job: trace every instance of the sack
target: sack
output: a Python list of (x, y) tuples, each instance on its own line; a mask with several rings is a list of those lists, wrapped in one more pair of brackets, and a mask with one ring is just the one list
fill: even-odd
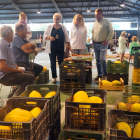
[(66, 51), (64, 53), (64, 58), (68, 58), (69, 56), (69, 48), (67, 43), (65, 44), (66, 46)]

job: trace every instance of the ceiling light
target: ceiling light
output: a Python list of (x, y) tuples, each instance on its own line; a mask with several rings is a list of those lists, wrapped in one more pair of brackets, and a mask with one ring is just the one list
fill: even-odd
[(39, 9), (37, 13), (40, 14), (41, 12)]
[(122, 7), (125, 7), (125, 4), (123, 3), (119, 5)]
[(88, 8), (87, 12), (91, 12), (90, 8), (89, 10)]

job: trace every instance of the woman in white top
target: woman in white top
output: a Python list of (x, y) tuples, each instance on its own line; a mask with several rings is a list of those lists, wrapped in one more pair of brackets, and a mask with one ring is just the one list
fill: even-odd
[(87, 33), (87, 29), (85, 25), (84, 27), (84, 23), (83, 16), (80, 14), (78, 14), (74, 16), (73, 23), (74, 24), (71, 29), (70, 31), (70, 35), (71, 47), (73, 51), (74, 54), (84, 55), (86, 51), (86, 43)]
[(58, 63), (60, 66), (62, 61), (63, 63), (64, 55), (65, 50), (66, 52), (66, 48), (65, 44), (67, 43), (69, 47), (69, 50), (71, 50), (70, 45), (70, 40), (68, 34), (68, 32), (65, 26), (62, 26), (60, 23), (62, 17), (61, 14), (57, 13), (56, 12), (53, 16), (53, 19), (54, 23), (47, 26), (47, 27), (44, 33), (43, 40), (44, 41), (46, 42), (46, 47), (45, 52), (48, 53), (49, 53), (50, 60), (51, 66), (52, 75), (53, 79), (53, 83), (56, 83), (57, 74), (56, 71), (56, 57), (57, 55)]
[(121, 33), (121, 34), (118, 40), (119, 44), (119, 51), (121, 55), (120, 56), (120, 60), (122, 63), (124, 55), (126, 47), (127, 42), (126, 41), (126, 37), (127, 33), (124, 31), (122, 32)]
[[(26, 19), (27, 18), (25, 13), (23, 12), (22, 11), (19, 15), (19, 22), (17, 22), (22, 24), (26, 26), (27, 30), (26, 39), (29, 40), (32, 36), (31, 30), (29, 25), (27, 24)], [(17, 24), (17, 23), (16, 23), (16, 24)]]

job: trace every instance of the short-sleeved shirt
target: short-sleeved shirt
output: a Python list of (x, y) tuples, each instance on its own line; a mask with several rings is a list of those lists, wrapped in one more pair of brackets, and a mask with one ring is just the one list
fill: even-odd
[[(2, 38), (0, 40), (0, 59), (4, 59), (6, 61), (6, 65), (13, 68), (17, 68), (16, 67), (14, 56), (10, 48), (10, 44), (5, 40)], [(8, 74), (0, 70), (0, 78), (1, 78), (6, 74)]]
[(58, 50), (59, 52), (59, 50), (64, 52), (64, 37), (65, 39), (64, 34), (62, 27), (58, 28), (60, 29), (55, 29), (54, 26), (51, 32), (51, 36), (55, 38), (55, 41), (51, 41), (51, 51), (54, 50)]
[(131, 41), (132, 37), (133, 36), (128, 36), (128, 43), (132, 42), (132, 39)]
[(13, 38), (13, 42), (11, 44), (11, 48), (15, 58), (15, 62), (18, 63), (18, 62), (27, 63), (29, 62), (29, 54), (27, 54), (21, 49), (21, 45), (22, 46), (27, 43), (30, 42), (26, 39), (22, 39), (16, 32)]
[(134, 54), (134, 52), (139, 52), (139, 50), (137, 50), (133, 51), (132, 48), (133, 47), (139, 47), (139, 45), (140, 47), (139, 42), (135, 41), (136, 42), (131, 42), (130, 47), (129, 55), (130, 54)]

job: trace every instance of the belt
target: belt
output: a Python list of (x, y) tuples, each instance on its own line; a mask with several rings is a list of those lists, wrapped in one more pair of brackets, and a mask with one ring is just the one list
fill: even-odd
[(103, 42), (105, 41), (99, 42), (95, 42), (94, 40), (94, 43), (101, 44)]

